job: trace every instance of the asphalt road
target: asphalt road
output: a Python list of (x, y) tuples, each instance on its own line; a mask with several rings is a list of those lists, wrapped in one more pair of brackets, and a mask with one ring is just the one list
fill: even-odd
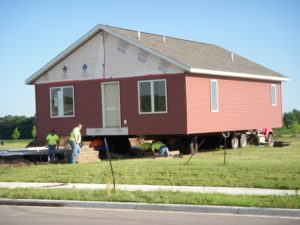
[(300, 219), (290, 218), (266, 217), (245, 216), (231, 215), (200, 214), (198, 213), (172, 212), (132, 210), (102, 209), (80, 208), (54, 207), (44, 207), (22, 206), (0, 206), (0, 225), (15, 225), (19, 224), (26, 225), (57, 225), (100, 225), (151, 225), (155, 224), (170, 225), (180, 225), (184, 224), (193, 225), (253, 225), (300, 225)]

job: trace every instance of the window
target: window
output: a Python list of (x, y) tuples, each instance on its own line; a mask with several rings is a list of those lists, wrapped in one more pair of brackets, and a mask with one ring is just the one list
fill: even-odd
[(276, 106), (277, 104), (277, 99), (276, 88), (276, 84), (271, 84), (271, 96), (272, 106)]
[(166, 84), (166, 80), (153, 80), (149, 81), (139, 81), (138, 83), (139, 107), (139, 113), (166, 113), (167, 111), (167, 105)]
[(218, 84), (217, 80), (211, 80), (210, 82), (210, 86), (211, 102), (211, 112), (218, 112)]
[(66, 87), (58, 87), (50, 88), (50, 91), (51, 117), (71, 117), (75, 115), (74, 112), (74, 95), (73, 86), (70, 86)]

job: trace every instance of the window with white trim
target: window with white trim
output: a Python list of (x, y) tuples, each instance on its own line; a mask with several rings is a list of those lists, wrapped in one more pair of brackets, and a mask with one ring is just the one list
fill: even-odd
[(167, 101), (166, 84), (166, 80), (162, 79), (164, 80), (156, 80), (138, 81), (138, 88), (139, 108), (139, 112), (140, 114), (153, 113), (166, 113), (167, 111)]
[(277, 104), (277, 97), (276, 88), (276, 84), (271, 84), (271, 98), (272, 106), (276, 106)]
[(210, 91), (211, 107), (211, 112), (218, 112), (218, 81), (216, 80), (210, 80)]
[(54, 87), (50, 88), (50, 103), (51, 117), (72, 117), (75, 115), (74, 108), (74, 87), (72, 86), (68, 86), (64, 87)]

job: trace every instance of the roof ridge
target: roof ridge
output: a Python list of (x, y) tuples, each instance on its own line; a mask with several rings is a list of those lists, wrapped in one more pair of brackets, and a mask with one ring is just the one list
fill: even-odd
[(140, 32), (142, 34), (146, 34), (155, 36), (159, 36), (178, 40), (189, 42), (197, 43), (201, 44), (210, 45), (218, 47), (221, 47), (215, 44), (203, 42), (198, 41), (194, 40), (190, 40), (188, 39), (182, 38), (166, 35), (161, 34), (153, 33), (142, 31), (130, 29), (113, 26), (107, 25), (101, 25), (109, 28), (121, 29), (120, 30), (135, 32)]

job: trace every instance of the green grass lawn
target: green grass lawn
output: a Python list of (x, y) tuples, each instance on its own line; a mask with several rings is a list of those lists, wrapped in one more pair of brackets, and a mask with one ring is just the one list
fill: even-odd
[[(164, 159), (138, 159), (116, 160), (112, 162), (117, 184), (141, 184), (174, 185), (218, 186), (229, 187), (247, 187), (293, 189), (300, 190), (300, 136), (289, 137), (281, 136), (283, 140), (292, 142), (291, 147), (278, 148), (258, 147), (251, 146), (244, 149), (228, 150), (227, 165), (223, 166), (223, 150), (209, 151), (203, 151), (193, 157), (187, 166), (186, 163), (189, 157)], [(300, 208), (300, 196), (254, 196), (211, 194), (172, 192), (165, 191), (147, 192), (136, 191), (132, 192), (116, 190), (115, 194), (112, 190), (57, 190), (27, 189), (5, 189), (0, 189), (0, 198), (16, 198), (86, 200), (161, 203), (208, 205), (220, 205), (239, 206), (285, 208)], [(70, 165), (66, 164), (49, 164), (43, 163), (26, 165), (21, 163), (14, 165), (0, 164), (0, 181), (46, 182), (103, 183), (111, 184), (112, 179), (108, 160), (95, 163)]]
[[(232, 150), (227, 150), (227, 164), (223, 166), (223, 150), (200, 152), (192, 158), (188, 165), (185, 165), (189, 157), (164, 159), (137, 159), (117, 160), (112, 162), (115, 174), (116, 183), (121, 184), (142, 184), (165, 185), (182, 185), (205, 186), (240, 187), (270, 188), (285, 189), (300, 189), (300, 137), (288, 138), (293, 142), (291, 147), (278, 148), (258, 147), (249, 147), (244, 149)], [(112, 180), (108, 161), (102, 161), (97, 163), (71, 165), (67, 164), (32, 164), (28, 166), (17, 167), (13, 166), (4, 166), (0, 167), (0, 181), (44, 182), (105, 183), (111, 183)]]
[(1, 145), (0, 143), (0, 150), (2, 149), (19, 148), (25, 148), (29, 143), (30, 141), (31, 143), (31, 139), (22, 139), (18, 140), (3, 140), (4, 144), (5, 145)]
[(25, 199), (46, 199), (69, 200), (92, 201), (128, 202), (149, 203), (178, 204), (205, 205), (222, 205), (233, 206), (279, 208), (289, 208), (300, 209), (300, 196), (292, 195), (294, 196), (257, 196), (235, 195), (211, 194), (191, 193), (164, 191), (143, 192), (141, 191), (124, 191), (116, 190), (116, 192), (109, 190), (86, 190), (66, 189), (68, 190), (60, 189), (30, 189), (26, 188), (12, 189), (0, 189), (0, 198)]

